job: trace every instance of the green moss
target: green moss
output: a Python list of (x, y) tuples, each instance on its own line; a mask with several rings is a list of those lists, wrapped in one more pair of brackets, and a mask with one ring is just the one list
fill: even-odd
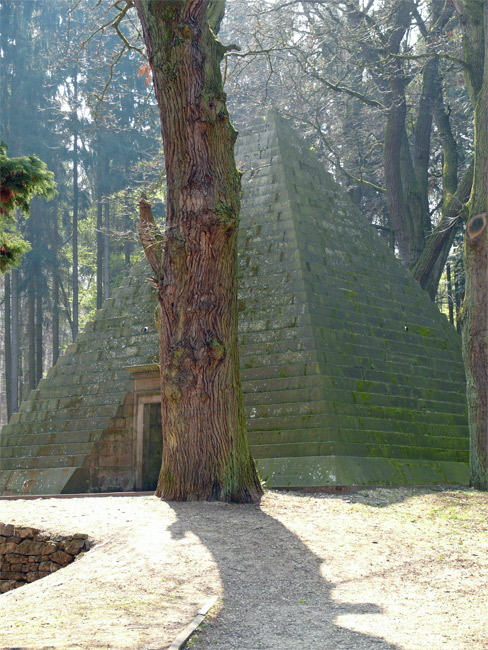
[(227, 226), (236, 222), (236, 207), (232, 202), (221, 200), (215, 204), (213, 211), (214, 211), (214, 214), (218, 216), (224, 226)]
[(363, 392), (358, 392), (358, 397), (364, 402), (370, 402), (371, 400), (371, 394), (367, 392), (361, 391)]

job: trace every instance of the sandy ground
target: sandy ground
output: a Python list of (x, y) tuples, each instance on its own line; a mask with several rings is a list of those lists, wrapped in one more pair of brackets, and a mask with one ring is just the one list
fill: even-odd
[(89, 552), (64, 569), (41, 580), (0, 596), (0, 647), (4, 650), (97, 650), (103, 648), (122, 650), (153, 650), (167, 648), (178, 633), (213, 594), (219, 597), (202, 630), (187, 644), (190, 649), (207, 650), (488, 650), (488, 495), (469, 491), (394, 489), (377, 489), (340, 496), (267, 492), (260, 507), (201, 503), (164, 503), (153, 497), (96, 497), (64, 499), (0, 501), (0, 521), (34, 526), (55, 533), (87, 532), (94, 545)]

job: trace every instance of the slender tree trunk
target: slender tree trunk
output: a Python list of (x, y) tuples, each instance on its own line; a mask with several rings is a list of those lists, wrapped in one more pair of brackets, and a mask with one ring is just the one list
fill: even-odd
[(437, 76), (438, 63), (437, 59), (431, 59), (425, 64), (422, 76), (422, 86), (414, 132), (413, 161), (414, 171), (417, 181), (421, 212), (419, 216), (419, 228), (422, 233), (422, 240), (431, 227), (429, 215), (429, 171), (431, 134), (436, 91), (435, 80)]
[(42, 377), (43, 371), (43, 313), (42, 290), (40, 279), (38, 275), (35, 276), (35, 308), (36, 312), (35, 317), (35, 354), (36, 358), (35, 369), (35, 387)]
[[(395, 233), (395, 237), (401, 259), (406, 266), (410, 265), (413, 257), (411, 236), (413, 229), (407, 204), (405, 198), (405, 189), (402, 177), (402, 150), (405, 146), (404, 140), (406, 115), (405, 80), (400, 61), (394, 58), (386, 66), (389, 83), (389, 107), (387, 115), (383, 153), (386, 195), (390, 224)], [(395, 27), (392, 31), (388, 44), (388, 50), (394, 54), (398, 54), (403, 37), (410, 23), (410, 12), (409, 3), (401, 2), (396, 5), (395, 14)]]
[(461, 333), (461, 327), (460, 316), (462, 300), (464, 299), (464, 295), (461, 299), (461, 287), (456, 273), (455, 272), (454, 291), (455, 310), (456, 318), (456, 329), (458, 333)]
[(27, 387), (28, 391), (34, 389), (36, 384), (36, 371), (35, 364), (36, 360), (35, 337), (35, 288), (33, 275), (28, 279), (27, 298), (27, 329), (28, 351), (28, 376)]
[(101, 150), (102, 146), (100, 134), (97, 139), (97, 217), (96, 236), (97, 258), (96, 278), (97, 288), (97, 295), (96, 304), (98, 310), (102, 307), (103, 299), (103, 217), (103, 208), (102, 173), (103, 167)]
[(79, 200), (78, 167), (78, 150), (79, 126), (77, 113), (78, 107), (78, 71), (74, 72), (74, 101), (75, 105), (74, 112), (74, 134), (73, 157), (73, 204), (72, 227), (72, 253), (73, 259), (72, 282), (72, 339), (75, 340), (78, 333), (79, 307), (79, 297), (78, 286), (79, 282), (78, 271), (78, 220)]
[(127, 238), (124, 242), (124, 259), (126, 270), (129, 271), (131, 267), (131, 258), (132, 246), (132, 242)]
[(5, 376), (6, 394), (7, 416), (7, 420), (10, 419), (12, 412), (12, 388), (11, 384), (12, 378), (12, 359), (11, 336), (11, 290), (10, 273), (5, 274), (4, 295), (4, 300), (5, 304), (4, 317), (5, 347)]
[(110, 230), (110, 204), (108, 196), (106, 196), (104, 204), (104, 234), (103, 238), (104, 242), (103, 267), (103, 277), (104, 299), (110, 298), (110, 238), (109, 234)]
[(52, 269), (53, 302), (52, 325), (52, 365), (55, 365), (59, 357), (60, 338), (59, 337), (59, 238), (58, 215), (58, 202), (56, 201), (53, 211), (53, 224), (52, 247), (53, 252)]
[(390, 80), (395, 91), (392, 95), (391, 105), (388, 112), (384, 144), (384, 167), (387, 204), (390, 224), (394, 231), (401, 259), (406, 266), (410, 261), (410, 247), (408, 221), (403, 191), (401, 168), (401, 150), (406, 113), (406, 106), (403, 87), (403, 81), (399, 78)]
[[(163, 460), (156, 495), (168, 499), (181, 500), (200, 499), (245, 502), (258, 500), (262, 492), (251, 455), (247, 437), (240, 380), (237, 344), (237, 264), (236, 241), (238, 226), (240, 179), (233, 156), (236, 133), (229, 121), (219, 66), (225, 51), (208, 26), (209, 0), (178, 0), (171, 2), (134, 1), (141, 22), (161, 118), (167, 177), (167, 219), (164, 240), (155, 235), (150, 205), (142, 199), (140, 206), (140, 236), (157, 282), (160, 307), (159, 323), (162, 402)], [(224, 2), (210, 3), (215, 33), (223, 14)]]
[[(124, 242), (124, 258), (125, 262), (126, 270), (129, 271), (131, 267), (131, 256), (133, 245), (132, 239), (129, 234), (132, 230), (132, 225), (130, 215), (130, 207), (128, 197), (124, 198), (125, 211), (124, 220), (126, 235)], [(126, 176), (128, 176), (128, 171), (126, 168)]]
[(446, 264), (447, 288), (448, 310), (450, 324), (454, 325), (454, 304), (452, 284), (451, 273), (451, 268), (450, 263)]
[(19, 335), (18, 331), (19, 325), (19, 271), (16, 269), (11, 272), (12, 307), (11, 305), (11, 413), (18, 411), (19, 397)]
[(96, 234), (97, 250), (97, 268), (96, 272), (97, 284), (97, 299), (96, 304), (98, 310), (102, 307), (103, 299), (103, 235), (102, 231), (103, 225), (103, 205), (101, 196), (98, 197), (97, 204), (97, 230)]

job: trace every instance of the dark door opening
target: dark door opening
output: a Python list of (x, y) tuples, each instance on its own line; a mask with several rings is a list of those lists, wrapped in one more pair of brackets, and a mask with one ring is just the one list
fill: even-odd
[(141, 489), (144, 491), (154, 491), (156, 488), (161, 467), (162, 451), (163, 446), (162, 435), (161, 403), (145, 403), (144, 408), (143, 444), (142, 475), (142, 484)]

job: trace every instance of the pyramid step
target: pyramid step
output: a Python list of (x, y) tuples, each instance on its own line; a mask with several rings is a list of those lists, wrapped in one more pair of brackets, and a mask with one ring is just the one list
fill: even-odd
[(405, 429), (401, 432), (391, 430), (387, 431), (367, 430), (363, 428), (353, 429), (331, 427), (285, 430), (279, 430), (270, 432), (258, 431), (250, 431), (250, 438), (253, 448), (258, 445), (309, 442), (328, 442), (369, 443), (381, 445), (392, 445), (416, 447), (420, 439), (424, 447), (455, 449), (459, 451), (467, 452), (469, 447), (467, 439), (460, 437), (453, 427), (445, 427), (441, 430), (442, 435), (429, 435), (422, 432), (418, 426), (412, 425), (411, 432)]
[(253, 453), (256, 459), (281, 457), (324, 456), (354, 456), (370, 458), (412, 459), (433, 460), (452, 462), (468, 462), (469, 454), (467, 450), (458, 450), (441, 448), (412, 447), (401, 445), (395, 445), (390, 443), (382, 445), (364, 443), (352, 443), (339, 441), (337, 442), (307, 442), (276, 444), (253, 445)]
[(20, 469), (33, 470), (42, 469), (71, 468), (82, 467), (87, 455), (84, 453), (78, 456), (63, 455), (49, 456), (31, 456), (15, 457), (2, 459), (2, 467), (6, 470), (16, 470)]

